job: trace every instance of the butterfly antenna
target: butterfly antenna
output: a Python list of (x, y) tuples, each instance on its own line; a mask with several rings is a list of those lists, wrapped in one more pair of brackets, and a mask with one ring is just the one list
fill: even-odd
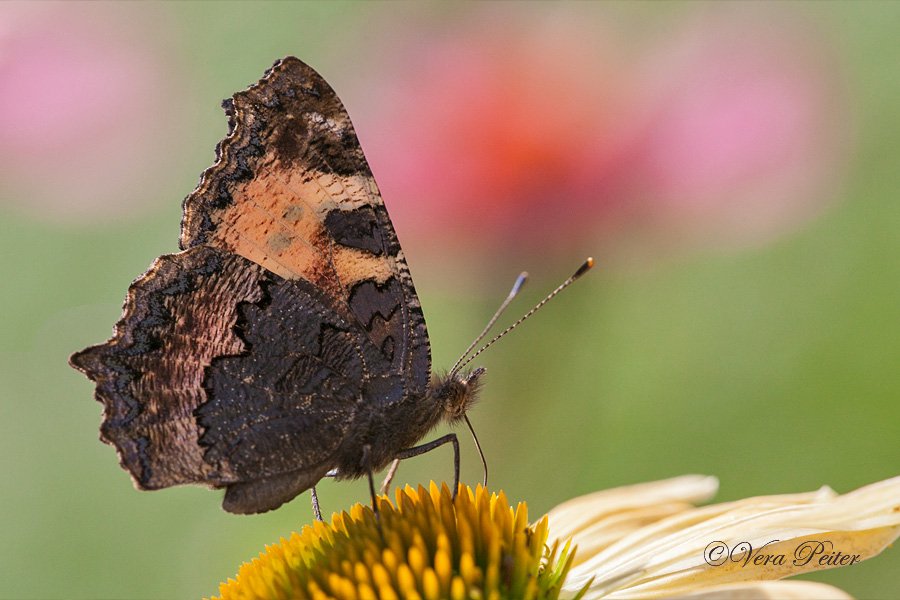
[(455, 374), (459, 366), (469, 353), (485, 336), (520, 290), (527, 280), (530, 275), (526, 272), (522, 272), (518, 277), (507, 297), (490, 320), (484, 329), (475, 339), (461, 356), (451, 370), (451, 374)]
[[(489, 342), (468, 358), (459, 368), (463, 368), (485, 350), (528, 318), (564, 289), (573, 283), (591, 268), (594, 263), (593, 259), (589, 256), (585, 261), (570, 278), (564, 282), (540, 302), (536, 306), (517, 321), (495, 337)], [(458, 370), (454, 367), (453, 374)]]

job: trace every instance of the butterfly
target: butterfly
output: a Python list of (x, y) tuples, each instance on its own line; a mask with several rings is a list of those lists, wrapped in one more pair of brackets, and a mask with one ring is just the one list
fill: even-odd
[(484, 368), (463, 372), (459, 362), (449, 374), (432, 379), (430, 343), (422, 310), (398, 239), (349, 117), (337, 95), (318, 73), (297, 58), (287, 57), (275, 63), (257, 83), (222, 103), (228, 118), (228, 134), (217, 147), (215, 163), (204, 172), (196, 189), (184, 201), (178, 253), (161, 256), (131, 285), (112, 339), (71, 355), (70, 364), (96, 383), (95, 398), (104, 405), (100, 439), (114, 447), (138, 489), (151, 490), (193, 483), (226, 490), (222, 508), (233, 513), (257, 513), (274, 509), (310, 488), (328, 474), (343, 480), (367, 476), (374, 501), (372, 472), (448, 442), (454, 446), (456, 483), (459, 479), (459, 447), (454, 433), (417, 447), (417, 443), (440, 423), (468, 422), (466, 413), (476, 399)]

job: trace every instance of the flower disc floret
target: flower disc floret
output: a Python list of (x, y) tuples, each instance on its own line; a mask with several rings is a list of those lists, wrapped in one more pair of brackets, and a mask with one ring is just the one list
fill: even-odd
[(432, 482), (429, 488), (397, 488), (394, 504), (385, 496), (378, 498), (382, 537), (372, 508), (359, 504), (333, 517), (331, 523), (317, 522), (266, 550), (250, 563), (244, 563), (236, 577), (219, 586), (222, 600), (259, 598), (282, 599), (398, 600), (403, 599), (425, 600), (479, 598), (556, 599), (573, 558), (569, 546), (547, 548), (548, 528), (547, 517), (529, 526), (525, 502), (512, 509), (503, 493), (491, 494), (479, 486), (475, 491), (461, 484), (455, 501), (446, 485), (440, 488)]

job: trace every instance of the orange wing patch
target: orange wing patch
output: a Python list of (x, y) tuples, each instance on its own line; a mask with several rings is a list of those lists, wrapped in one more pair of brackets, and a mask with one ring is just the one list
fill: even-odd
[[(302, 180), (297, 173), (276, 168), (262, 171), (242, 189), (234, 193), (235, 203), (214, 217), (221, 225), (209, 241), (219, 247), (231, 250), (286, 279), (304, 279), (336, 298), (345, 295), (343, 287), (354, 283), (363, 276), (382, 283), (393, 274), (386, 258), (361, 250), (336, 244), (323, 225), (328, 212), (371, 203), (359, 186), (334, 183), (325, 186), (318, 180), (330, 178), (305, 172)], [(348, 197), (347, 190), (355, 190), (357, 198)]]
[[(204, 175), (201, 183), (185, 202), (181, 247), (205, 244), (233, 251), (287, 280), (306, 280), (332, 301), (333, 308), (343, 304), (350, 288), (361, 280), (373, 280), (381, 285), (393, 276), (401, 275), (394, 240), (384, 240), (381, 233), (389, 226), (383, 203), (346, 111), (330, 87), (308, 67), (295, 60), (286, 60), (275, 67), (260, 83), (236, 95), (227, 108), (233, 129), (221, 145), (219, 159)], [(369, 210), (358, 218), (328, 216), (333, 212), (348, 214), (358, 210)]]

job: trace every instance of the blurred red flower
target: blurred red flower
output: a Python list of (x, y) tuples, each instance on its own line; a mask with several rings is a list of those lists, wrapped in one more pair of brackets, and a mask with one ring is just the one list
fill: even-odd
[(630, 80), (616, 62), (604, 36), (569, 20), (550, 22), (528, 19), (502, 26), (489, 18), (475, 20), (437, 36), (422, 36), (388, 66), (388, 79), (372, 87), (381, 91), (364, 115), (363, 143), (399, 228), (407, 220), (412, 234), (432, 241), (437, 236), (447, 236), (459, 245), (480, 244), (485, 240), (508, 250), (554, 246), (595, 233), (598, 222), (611, 215), (612, 193), (635, 132), (631, 131), (637, 118), (628, 102)]
[(398, 34), (402, 52), (376, 70), (384, 80), (368, 85), (379, 90), (356, 120), (373, 168), (406, 243), (436, 246), (452, 243), (517, 253), (560, 253), (605, 239), (635, 234), (696, 244), (749, 243), (798, 223), (825, 203), (837, 177), (847, 108), (834, 100), (839, 89), (840, 73), (820, 57), (829, 49), (802, 27), (785, 26), (778, 15), (757, 20), (727, 9), (714, 18), (673, 17), (660, 35), (642, 35), (601, 10), (589, 18), (568, 15), (547, 20), (540, 11), (512, 21), (506, 12), (483, 10), (444, 30), (411, 38)]

